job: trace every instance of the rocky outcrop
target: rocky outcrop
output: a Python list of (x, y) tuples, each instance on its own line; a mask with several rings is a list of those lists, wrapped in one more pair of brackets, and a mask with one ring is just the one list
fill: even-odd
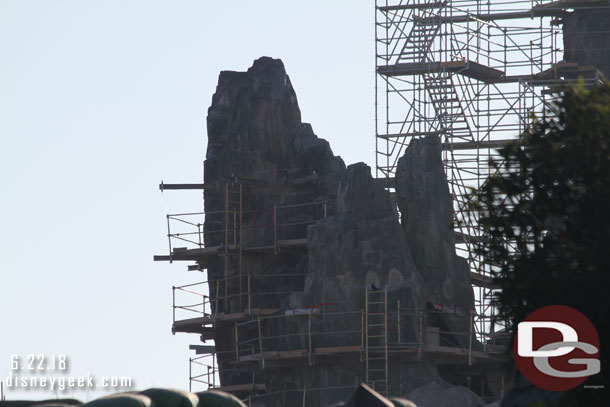
[(608, 29), (608, 21), (610, 21), (610, 2), (604, 1), (564, 1), (574, 6), (574, 10), (564, 16), (562, 20), (563, 26), (564, 60), (568, 62), (575, 62), (582, 66), (593, 66), (600, 70), (604, 75), (606, 79), (610, 78), (610, 33)]
[[(361, 162), (347, 167), (345, 180), (339, 185), (335, 217), (311, 226), (308, 231), (309, 271), (312, 282), (304, 292), (304, 301), (310, 303), (338, 302), (338, 310), (355, 311), (363, 309), (366, 290), (374, 286), (381, 290), (387, 287), (391, 297), (403, 298), (403, 306), (420, 310), (424, 301), (419, 275), (406, 239), (400, 228), (388, 194), (380, 187), (374, 183), (368, 166)], [(401, 295), (396, 294), (400, 289), (406, 291)], [(415, 335), (415, 331), (411, 329), (410, 336)]]
[[(449, 332), (467, 329), (473, 302), (467, 263), (456, 256), (451, 221), (451, 202), (440, 159), (439, 140), (432, 138), (412, 142), (398, 168), (397, 187), (402, 226), (390, 195), (375, 182), (367, 165), (360, 163), (347, 166), (333, 153), (327, 141), (317, 137), (309, 124), (302, 123), (295, 93), (281, 61), (265, 57), (257, 60), (247, 72), (222, 72), (208, 115), (208, 146), (205, 164), (205, 245), (221, 247), (221, 256), (206, 260), (213, 313), (238, 314), (251, 309), (276, 309), (277, 314), (258, 325), (241, 325), (236, 330), (234, 324), (220, 319), (215, 322), (216, 344), (223, 386), (256, 382), (266, 384), (266, 392), (278, 394), (277, 399), (267, 398), (268, 405), (302, 404), (302, 389), (333, 388), (337, 390), (307, 392), (307, 405), (324, 405), (346, 398), (353, 387), (366, 378), (360, 351), (316, 359), (312, 353), (290, 365), (260, 360), (258, 368), (236, 368), (235, 334), (254, 351), (263, 350), (283, 351), (347, 346), (362, 347), (365, 298), (371, 291), (387, 292), (389, 343), (408, 345), (425, 338), (426, 325), (441, 331), (442, 344), (467, 347), (467, 338)], [(420, 359), (389, 358), (390, 388), (402, 394), (440, 378), (434, 359), (425, 353)], [(242, 225), (230, 243), (221, 231), (226, 221), (234, 231), (237, 223), (224, 213), (232, 188), (242, 188)], [(298, 241), (302, 243), (282, 246), (279, 241)], [(424, 309), (432, 317), (418, 318)], [(449, 312), (434, 308), (443, 303)], [(251, 295), (244, 295), (246, 286), (251, 286)]]
[(422, 282), (428, 308), (439, 312), (431, 314), (430, 325), (440, 327), (441, 331), (457, 333), (455, 335), (441, 334), (440, 341), (442, 345), (468, 346), (470, 312), (473, 308), (474, 299), (470, 281), (469, 267), (466, 260), (456, 255), (453, 227), (453, 202), (443, 168), (440, 137), (433, 135), (423, 139), (415, 139), (411, 141), (404, 155), (399, 159), (396, 175), (396, 186), (398, 206), (402, 215), (401, 223), (414, 258), (415, 265), (423, 277)]

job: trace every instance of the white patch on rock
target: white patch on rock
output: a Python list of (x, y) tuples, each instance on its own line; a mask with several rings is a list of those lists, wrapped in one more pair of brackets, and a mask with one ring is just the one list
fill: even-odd
[(404, 282), (404, 278), (402, 274), (399, 270), (395, 269), (391, 269), (388, 275), (388, 285), (387, 283), (388, 288), (396, 288), (400, 287), (403, 283)]
[(378, 273), (372, 271), (368, 271), (366, 275), (366, 284), (367, 288), (371, 288), (374, 284), (375, 287), (381, 287), (380, 280)]
[(338, 280), (338, 283), (339, 287), (346, 298), (349, 294), (353, 283), (352, 280), (352, 273), (353, 272), (349, 271), (343, 274), (335, 276)]

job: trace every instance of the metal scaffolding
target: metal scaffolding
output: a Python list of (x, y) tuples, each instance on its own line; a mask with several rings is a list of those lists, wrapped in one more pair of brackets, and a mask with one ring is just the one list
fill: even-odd
[[(466, 197), (469, 191), (480, 186), (490, 174), (489, 158), (497, 158), (496, 149), (517, 138), (529, 125), (532, 113), (540, 113), (548, 106), (555, 86), (582, 77), (588, 82), (599, 83), (600, 75), (596, 68), (562, 61), (562, 29), (556, 20), (567, 11), (560, 2), (524, 0), (503, 1), (475, 0), (376, 0), (376, 97), (375, 104), (377, 177), (390, 180), (394, 177), (398, 161), (412, 139), (435, 135), (441, 138), (443, 159), (451, 193), (454, 201), (456, 242), (458, 254), (469, 259), (471, 271), (490, 281), (494, 268), (475, 253), (474, 246), (484, 238), (477, 224), (477, 215), (468, 211)], [(478, 339), (485, 343), (504, 324), (494, 319), (493, 290), (491, 284), (474, 285), (476, 304), (475, 324)]]

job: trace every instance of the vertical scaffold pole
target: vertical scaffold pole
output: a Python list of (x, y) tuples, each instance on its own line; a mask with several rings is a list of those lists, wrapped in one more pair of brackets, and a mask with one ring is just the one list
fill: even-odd
[(249, 274), (247, 279), (248, 283), (248, 315), (251, 315), (251, 277)]
[(239, 188), (239, 239), (238, 243), (239, 251), (238, 265), (239, 273), (239, 295), (240, 311), (243, 310), (242, 285), (243, 285), (242, 280), (242, 241), (243, 233), (242, 229), (243, 223), (243, 200), (242, 195), (243, 191), (243, 187), (240, 183)]
[(309, 313), (308, 316), (308, 362), (309, 366), (313, 365), (312, 344), (312, 339), (311, 332), (312, 328), (311, 313)]
[(236, 363), (239, 363), (239, 349), (238, 330), (238, 326), (236, 323), (234, 326), (235, 345)]
[(220, 285), (220, 280), (217, 280), (216, 283), (216, 293), (215, 304), (215, 308), (214, 313), (216, 313), (216, 314), (220, 312), (218, 308), (219, 304)]
[[(176, 320), (175, 316), (176, 310), (175, 291), (176, 287), (174, 286), (172, 286), (172, 290), (173, 310), (173, 322), (174, 324)], [(172, 330), (174, 334), (176, 333)]]
[(277, 242), (277, 206), (278, 205), (274, 204), (273, 211), (273, 216), (274, 236), (274, 251), (276, 255), (278, 251)]
[(388, 370), (388, 366), (389, 362), (388, 357), (388, 312), (387, 289), (387, 284), (384, 291), (384, 310), (385, 318), (384, 325), (385, 323), (384, 330), (384, 353), (385, 361), (384, 359), (385, 365), (385, 395), (388, 396), (388, 381), (389, 377)]
[(365, 377), (367, 385), (370, 383), (369, 378), (369, 346), (368, 323), (368, 315), (369, 311), (368, 296), (368, 290), (365, 284), (365, 312), (364, 316), (365, 342), (365, 353), (366, 377)]
[(361, 311), (361, 362), (363, 361), (362, 359), (365, 353), (365, 311), (363, 308)]
[(400, 343), (401, 341), (401, 336), (400, 317), (400, 300), (398, 300), (397, 303), (397, 343)]
[(171, 236), (170, 219), (170, 215), (168, 215), (166, 216), (167, 220), (167, 232), (168, 242), (169, 258), (169, 262), (172, 263), (173, 261), (173, 257), (171, 241)]
[(199, 223), (197, 225), (198, 232), (197, 230), (198, 238), (198, 246), (201, 248), (203, 246), (202, 241), (202, 235), (201, 228), (203, 225)]
[(263, 345), (262, 333), (261, 324), (261, 320), (260, 315), (257, 319), (258, 325), (258, 329), (259, 343), (260, 353), (261, 369), (265, 369), (265, 363)]
[(468, 357), (468, 365), (471, 366), (472, 364), (472, 346), (473, 326), (473, 312), (474, 311), (470, 310), (469, 315), (470, 316), (469, 321), (469, 336)]
[(422, 361), (422, 355), (423, 335), (423, 310), (421, 307), (419, 310), (419, 335), (418, 356), (418, 361)]
[(228, 312), (228, 280), (229, 258), (228, 254), (229, 250), (229, 187), (229, 183), (226, 183), (225, 188), (225, 245), (224, 262), (225, 266), (224, 271), (224, 313)]

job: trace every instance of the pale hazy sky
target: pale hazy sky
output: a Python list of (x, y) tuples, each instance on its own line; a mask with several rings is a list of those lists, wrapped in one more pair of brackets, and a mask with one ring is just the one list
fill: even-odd
[[(186, 263), (153, 263), (153, 254), (167, 254), (165, 213), (202, 210), (201, 191), (157, 191), (158, 182), (201, 182), (206, 141), (205, 116), (221, 70), (246, 70), (258, 56), (282, 58), (297, 93), (303, 118), (347, 162), (364, 161), (372, 165), (374, 157), (374, 5), (372, 1), (268, 1), (38, 0), (0, 0), (0, 168), (3, 180), (1, 188), (0, 283), (0, 382), (11, 372), (10, 354), (67, 355), (72, 367), (70, 375), (131, 376), (139, 389), (155, 386), (188, 389), (188, 344), (197, 343), (197, 334), (171, 334), (171, 286), (197, 281), (201, 275), (186, 272)], [(5, 389), (8, 399), (55, 397), (52, 392)], [(94, 395), (79, 391), (65, 394), (84, 400)]]

